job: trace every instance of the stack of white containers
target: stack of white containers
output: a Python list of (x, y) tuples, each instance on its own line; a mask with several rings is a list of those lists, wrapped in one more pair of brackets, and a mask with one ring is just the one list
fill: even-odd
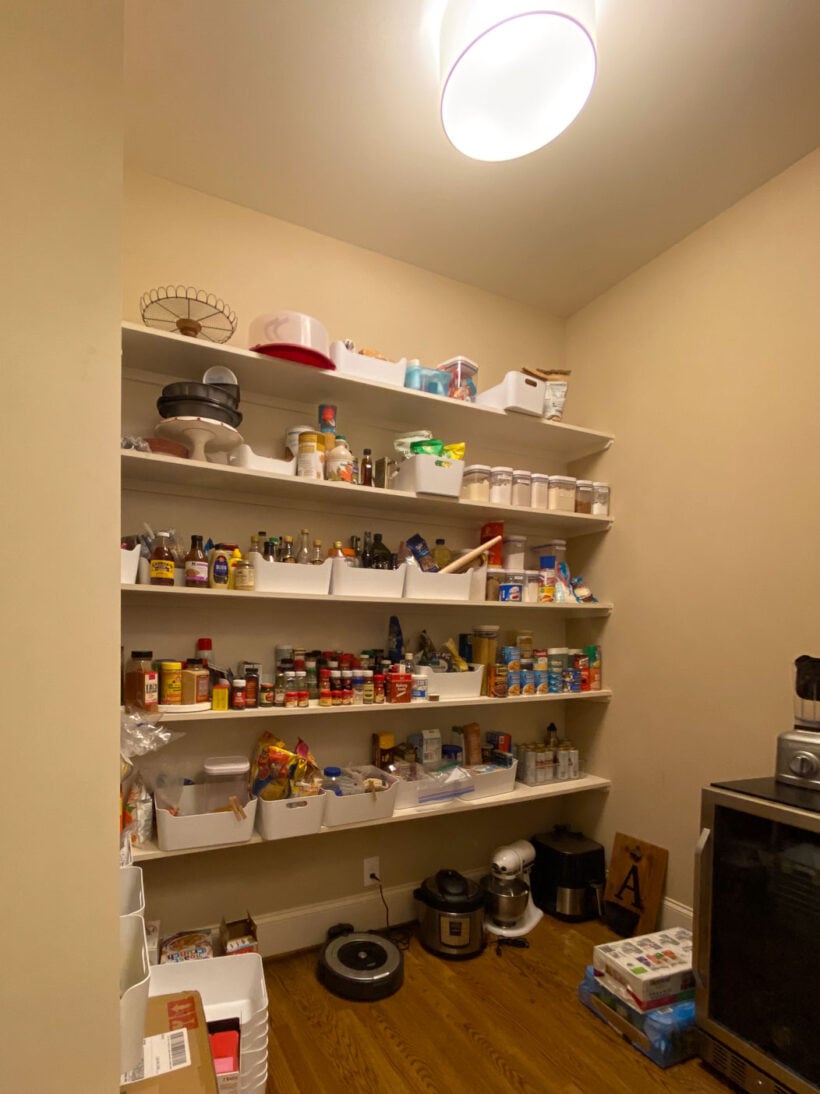
[(152, 966), (149, 987), (150, 996), (194, 990), (200, 993), (207, 1022), (238, 1019), (240, 1024), (240, 1059), (239, 1094), (256, 1094), (265, 1090), (268, 1066), (268, 1004), (262, 960), (260, 954), (250, 953)]
[(144, 917), (144, 895), (142, 871), (139, 867), (129, 865), (120, 867), (120, 977), (120, 1071), (123, 1076), (142, 1064), (145, 1018), (149, 988), (149, 966)]

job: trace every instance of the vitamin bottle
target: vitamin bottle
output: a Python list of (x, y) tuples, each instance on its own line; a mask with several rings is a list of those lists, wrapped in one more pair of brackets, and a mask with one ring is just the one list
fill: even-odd
[(157, 541), (152, 552), (149, 569), (149, 581), (151, 585), (172, 586), (174, 582), (174, 556), (170, 548), (170, 532), (162, 531), (157, 534)]
[(204, 588), (208, 587), (208, 561), (203, 549), (203, 537), (199, 535), (192, 535), (190, 548), (184, 560), (185, 587)]

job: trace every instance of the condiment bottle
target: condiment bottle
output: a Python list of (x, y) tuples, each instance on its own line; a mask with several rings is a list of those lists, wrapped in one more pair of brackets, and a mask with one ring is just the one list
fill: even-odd
[(214, 588), (228, 588), (230, 577), (230, 567), (231, 549), (222, 544), (217, 544), (211, 551), (209, 557), (209, 587)]
[(365, 486), (373, 486), (373, 463), (371, 449), (365, 447), (359, 469), (359, 484)]
[(296, 553), (295, 558), (297, 564), (309, 564), (311, 560), (311, 552), (309, 530), (304, 528), (300, 532), (300, 542), (299, 547)]
[(392, 569), (392, 558), (390, 550), (382, 541), (382, 533), (374, 533), (373, 540), (372, 555), (373, 559), (372, 564), (372, 568), (376, 569), (387, 570)]
[(212, 692), (212, 709), (216, 711), (228, 711), (230, 703), (230, 686), (227, 680), (222, 679), (215, 683)]
[(158, 708), (159, 680), (157, 671), (153, 667), (153, 651), (138, 651), (132, 651), (125, 668), (124, 699), (126, 704), (134, 704), (149, 712), (156, 712)]
[(166, 531), (160, 531), (157, 536), (157, 541), (152, 552), (149, 568), (149, 581), (150, 585), (174, 586), (174, 556), (170, 548), (170, 533)]
[(158, 663), (160, 667), (159, 680), (159, 700), (162, 705), (167, 706), (181, 705), (182, 699), (182, 661), (164, 660)]
[(314, 539), (310, 559), (310, 563), (314, 565), (320, 565), (323, 563), (324, 559), (322, 555), (322, 544), (320, 539)]
[(184, 560), (185, 583), (186, 587), (203, 588), (208, 587), (208, 561), (203, 549), (203, 537), (199, 535), (192, 535), (190, 548)]
[(293, 540), (291, 536), (284, 536), (284, 543), (282, 549), (280, 561), (283, 563), (291, 563), (295, 564), (296, 560), (293, 545)]
[(345, 558), (344, 549), (340, 540), (336, 540), (328, 551), (328, 558)]
[(432, 553), (436, 564), (440, 570), (452, 562), (452, 553), (446, 545), (444, 538), (437, 538)]
[(255, 570), (252, 562), (247, 559), (236, 559), (233, 569), (233, 588), (240, 591), (252, 591), (255, 587)]
[(247, 705), (247, 701), (246, 680), (243, 678), (235, 677), (232, 682), (231, 687), (231, 708), (237, 710), (244, 710)]

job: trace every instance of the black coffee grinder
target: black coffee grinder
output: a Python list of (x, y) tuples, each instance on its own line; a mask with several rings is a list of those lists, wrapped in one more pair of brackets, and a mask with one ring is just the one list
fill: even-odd
[(530, 880), (533, 901), (537, 907), (558, 918), (570, 921), (581, 921), (600, 917), (603, 912), (603, 895), (605, 884), (605, 854), (603, 846), (566, 826), (556, 825), (551, 833), (539, 834), (530, 838), (535, 850), (535, 860), (531, 871)]

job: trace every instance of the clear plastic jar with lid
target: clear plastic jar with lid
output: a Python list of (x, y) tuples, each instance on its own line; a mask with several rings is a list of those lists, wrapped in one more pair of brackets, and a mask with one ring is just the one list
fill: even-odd
[(578, 479), (576, 483), (575, 498), (575, 512), (588, 514), (592, 514), (593, 496), (593, 484), (591, 480)]
[(553, 556), (555, 560), (555, 564), (556, 570), (561, 563), (566, 563), (567, 559), (567, 541), (562, 539), (557, 539), (550, 542), (540, 544), (533, 548), (534, 553), (539, 557), (548, 556)]
[(512, 478), (512, 505), (530, 507), (531, 503), (531, 498), (532, 476), (530, 472), (525, 470), (514, 470)]
[(465, 467), (463, 475), (460, 497), (465, 500), (480, 502), (490, 502), (490, 465), (474, 464)]
[(549, 511), (575, 512), (575, 504), (576, 482), (575, 478), (567, 476), (551, 476), (549, 484)]
[(531, 477), (531, 499), (530, 504), (532, 508), (540, 510), (547, 510), (549, 503), (549, 475), (538, 473), (533, 473)]
[(592, 504), (592, 514), (598, 516), (608, 516), (610, 504), (610, 488), (609, 484), (602, 482), (594, 481), (592, 484), (593, 493)]
[(512, 504), (512, 479), (513, 471), (512, 467), (502, 466), (496, 466), (491, 469), (490, 484), (490, 503), (499, 505), (508, 506)]

